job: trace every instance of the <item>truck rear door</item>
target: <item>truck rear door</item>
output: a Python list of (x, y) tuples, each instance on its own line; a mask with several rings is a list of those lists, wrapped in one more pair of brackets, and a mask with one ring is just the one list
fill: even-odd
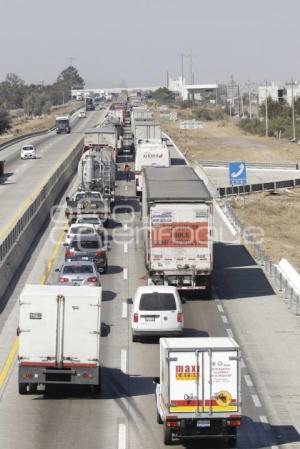
[(179, 352), (173, 351), (169, 353), (169, 374), (170, 396), (170, 406), (169, 411), (175, 413), (195, 413), (199, 414), (237, 412), (239, 411), (238, 396), (238, 362), (236, 350), (228, 351), (219, 351), (214, 350), (196, 351), (192, 351)]
[[(94, 296), (92, 297), (82, 295), (75, 297), (70, 296), (65, 303), (64, 319), (63, 324), (63, 362), (64, 366), (78, 366), (91, 367), (96, 366), (99, 362), (99, 350), (101, 326), (100, 315), (101, 307), (101, 299)], [(98, 287), (92, 287), (94, 289)]]
[(46, 299), (44, 294), (42, 298), (34, 297), (22, 300), (20, 302), (19, 335), (19, 356), (21, 365), (29, 365), (54, 366), (56, 362), (56, 345), (57, 325), (58, 305), (55, 295), (49, 295)]

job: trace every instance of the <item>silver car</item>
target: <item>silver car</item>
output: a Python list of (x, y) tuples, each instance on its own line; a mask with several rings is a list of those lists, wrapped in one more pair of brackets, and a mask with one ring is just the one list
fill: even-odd
[(73, 286), (101, 286), (100, 276), (94, 263), (87, 261), (73, 261), (71, 262), (65, 262), (60, 270), (59, 269), (55, 270), (59, 272), (59, 284)]

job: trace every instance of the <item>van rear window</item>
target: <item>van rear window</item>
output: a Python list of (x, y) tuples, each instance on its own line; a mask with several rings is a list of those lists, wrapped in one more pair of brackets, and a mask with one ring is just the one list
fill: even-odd
[(140, 302), (140, 311), (167, 311), (176, 310), (176, 302), (173, 293), (159, 293), (155, 292), (153, 293), (146, 293), (141, 295)]

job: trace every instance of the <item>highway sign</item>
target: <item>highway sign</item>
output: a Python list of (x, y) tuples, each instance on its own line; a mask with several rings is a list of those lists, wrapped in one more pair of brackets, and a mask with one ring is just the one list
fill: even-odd
[(185, 120), (180, 122), (180, 129), (202, 129), (203, 127), (203, 122), (194, 120)]
[(230, 183), (232, 186), (239, 185), (243, 185), (247, 184), (246, 169), (246, 163), (244, 162), (230, 162), (229, 165), (229, 171)]

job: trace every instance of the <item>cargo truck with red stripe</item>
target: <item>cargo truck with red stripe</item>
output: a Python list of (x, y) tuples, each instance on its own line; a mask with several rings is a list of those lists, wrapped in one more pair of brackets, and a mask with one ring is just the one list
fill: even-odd
[(181, 290), (188, 290), (198, 294), (202, 289), (207, 297), (211, 297), (211, 276), (213, 265), (213, 243), (212, 239), (213, 211), (212, 198), (204, 183), (198, 176), (192, 167), (184, 166), (172, 166), (168, 168), (159, 168), (147, 167), (143, 169), (143, 203), (142, 207), (146, 265), (148, 269), (150, 280), (153, 284), (174, 286)]
[(160, 377), (155, 379), (156, 387), (156, 395), (157, 417), (158, 423), (163, 424), (164, 436), (164, 443), (169, 446), (175, 438), (180, 440), (195, 439), (221, 439), (228, 443), (228, 447), (235, 447), (236, 442), (237, 430), (241, 423), (241, 356), (239, 347), (233, 338), (225, 337), (198, 337), (194, 338), (160, 338)]
[(100, 346), (101, 326), (101, 310), (102, 288), (86, 286), (79, 287), (55, 285), (26, 285), (20, 295), (19, 308), (19, 325), (18, 329), (19, 341), (19, 352), (18, 356), (19, 372), (19, 394), (37, 394), (37, 386), (56, 385), (71, 385), (86, 386), (97, 394), (101, 388)]

